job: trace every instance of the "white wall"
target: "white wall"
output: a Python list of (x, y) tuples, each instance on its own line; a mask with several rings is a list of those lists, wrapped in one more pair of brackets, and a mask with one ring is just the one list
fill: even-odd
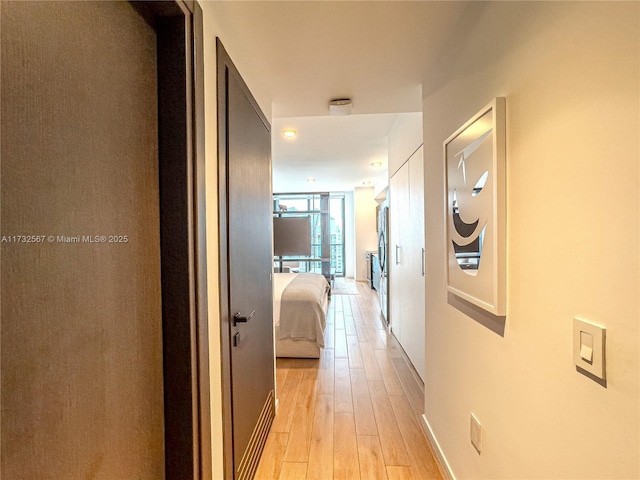
[(357, 187), (354, 191), (355, 217), (355, 272), (357, 281), (366, 281), (367, 277), (366, 264), (366, 251), (377, 251), (376, 212), (377, 203), (374, 197), (374, 187)]
[[(374, 192), (373, 194), (376, 199), (380, 201), (384, 200), (386, 198), (388, 186), (389, 186), (389, 182), (388, 171), (387, 171), (383, 178), (382, 178), (377, 182), (374, 187)], [(420, 133), (422, 133), (422, 128), (421, 126)], [(422, 125), (422, 121), (421, 124)]]
[(219, 33), (219, 26), (215, 23), (210, 2), (200, 2), (203, 11), (204, 32), (205, 126), (205, 166), (207, 229), (207, 259), (208, 315), (209, 327), (210, 383), (212, 454), (212, 478), (223, 478), (222, 397), (220, 334), (219, 295), (218, 268), (219, 264), (218, 251), (218, 232), (217, 165), (217, 110), (216, 85), (216, 37)]
[[(639, 4), (603, 2), (481, 2), (472, 21), (460, 28), (440, 63), (424, 75), (431, 84), (423, 86), (427, 247), (425, 415), (456, 478), (492, 479), (505, 478), (640, 478), (639, 323), (639, 129)], [(507, 97), (507, 204), (508, 312), (503, 336), (484, 325), (500, 326), (493, 318), (476, 314), (470, 316), (448, 302), (445, 286), (444, 199), (442, 141), (497, 95)], [(575, 315), (607, 326), (607, 388), (577, 372), (572, 362), (572, 320)], [(479, 456), (469, 442), (469, 413), (474, 412), (483, 426), (483, 451)]]
[(399, 168), (403, 165), (422, 143), (423, 129), (423, 120), (421, 112), (398, 115), (395, 122), (390, 131), (389, 138), (388, 178), (392, 177)]

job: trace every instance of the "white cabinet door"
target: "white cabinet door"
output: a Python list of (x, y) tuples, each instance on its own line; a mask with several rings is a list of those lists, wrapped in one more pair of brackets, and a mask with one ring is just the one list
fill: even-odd
[(399, 339), (401, 344), (421, 378), (424, 378), (425, 344), (425, 307), (424, 303), (425, 293), (423, 247), (424, 249), (424, 177), (423, 148), (421, 147), (410, 158), (408, 162), (409, 184), (409, 203), (408, 212), (410, 220), (406, 234), (402, 282), (404, 299), (401, 310), (402, 326)]
[(391, 329), (397, 339), (401, 339), (402, 325), (404, 319), (403, 304), (409, 300), (406, 290), (405, 281), (405, 273), (407, 262), (406, 256), (408, 249), (410, 219), (409, 214), (409, 166), (406, 162), (390, 179), (389, 186), (389, 274), (388, 278), (389, 286), (388, 300), (389, 304), (389, 320)]

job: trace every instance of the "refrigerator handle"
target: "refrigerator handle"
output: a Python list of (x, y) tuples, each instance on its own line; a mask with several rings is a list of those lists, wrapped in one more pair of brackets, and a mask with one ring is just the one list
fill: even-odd
[(425, 274), (425, 250), (426, 249), (422, 248), (421, 259), (422, 275), (424, 278)]
[(399, 251), (400, 247), (401, 246), (397, 245), (395, 247), (395, 258), (396, 256), (395, 264), (398, 265), (399, 265), (400, 261), (399, 260)]

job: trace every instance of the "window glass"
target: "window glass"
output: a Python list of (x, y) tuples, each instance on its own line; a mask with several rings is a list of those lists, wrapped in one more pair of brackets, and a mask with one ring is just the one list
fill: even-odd
[[(321, 258), (329, 258), (329, 266), (325, 265), (325, 272), (330, 270), (331, 275), (344, 276), (345, 272), (344, 258), (345, 254), (344, 223), (344, 195), (319, 194), (275, 194), (273, 202), (273, 214), (279, 216), (289, 216), (304, 215), (310, 217), (311, 256), (289, 257), (275, 258), (275, 267), (283, 266), (289, 267), (291, 271), (323, 273)], [(328, 223), (327, 227), (329, 238), (328, 248), (329, 252), (324, 256), (322, 251), (323, 229), (323, 220)], [(322, 212), (321, 208), (323, 204), (329, 207), (328, 211)]]

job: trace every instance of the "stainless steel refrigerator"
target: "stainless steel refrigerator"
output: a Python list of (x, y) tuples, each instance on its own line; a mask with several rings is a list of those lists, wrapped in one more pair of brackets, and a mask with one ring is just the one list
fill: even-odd
[(388, 323), (388, 268), (387, 264), (388, 256), (388, 233), (389, 209), (385, 201), (379, 205), (377, 222), (378, 232), (378, 254), (380, 266), (380, 276), (379, 283), (380, 287), (378, 293), (380, 301), (381, 313)]

